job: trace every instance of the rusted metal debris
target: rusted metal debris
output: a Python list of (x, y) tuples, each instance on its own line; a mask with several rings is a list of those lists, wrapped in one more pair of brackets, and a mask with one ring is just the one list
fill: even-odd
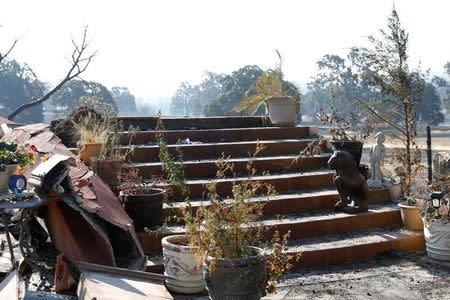
[(37, 209), (37, 215), (44, 219), (52, 241), (58, 251), (64, 253), (72, 262), (86, 262), (112, 266), (121, 266), (136, 269), (143, 269), (145, 262), (145, 257), (136, 235), (132, 222), (119, 200), (105, 183), (84, 165), (61, 141), (50, 129), (47, 124), (33, 124), (15, 128), (3, 136), (2, 141), (15, 141), (23, 145), (34, 145), (37, 151), (36, 164), (25, 171), (25, 175), (28, 179), (34, 170), (51, 159), (55, 155), (67, 156), (72, 162), (67, 167), (67, 179), (62, 182), (58, 176), (63, 176), (64, 170), (57, 171), (54, 180), (64, 188), (64, 192), (58, 194), (58, 189), (37, 189), (39, 196), (46, 199), (46, 204)]

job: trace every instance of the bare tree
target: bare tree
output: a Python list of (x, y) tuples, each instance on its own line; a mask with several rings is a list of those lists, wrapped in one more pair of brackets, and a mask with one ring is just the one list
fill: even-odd
[[(43, 103), (49, 99), (52, 95), (60, 89), (68, 82), (73, 79), (77, 77), (84, 72), (85, 72), (90, 63), (97, 52), (87, 53), (87, 49), (89, 45), (89, 41), (87, 39), (87, 26), (84, 30), (82, 39), (80, 44), (77, 44), (72, 38), (72, 43), (74, 47), (71, 57), (70, 61), (71, 65), (68, 71), (63, 79), (54, 87), (48, 92), (44, 95), (36, 99), (32, 99), (28, 102), (24, 103), (15, 110), (7, 117), (9, 120), (13, 120), (19, 113), (29, 108)], [(15, 43), (14, 44), (10, 50), (14, 47)], [(9, 55), (9, 52), (5, 53)]]
[[(1, 64), (3, 60), (7, 58), (7, 57), (11, 52), (16, 45), (18, 41), (18, 39), (15, 39), (14, 41), (8, 50), (5, 51), (7, 52), (2, 53), (1, 51), (0, 54), (0, 64)], [(3, 69), (0, 69), (0, 73), (2, 70)], [(0, 26), (1, 28), (1, 24)]]

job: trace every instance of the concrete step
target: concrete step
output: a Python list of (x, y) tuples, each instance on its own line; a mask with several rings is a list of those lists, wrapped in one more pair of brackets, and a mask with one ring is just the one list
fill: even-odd
[(158, 119), (161, 119), (165, 128), (171, 130), (188, 129), (195, 130), (202, 129), (225, 128), (235, 128), (258, 127), (264, 126), (263, 120), (261, 116), (233, 116), (199, 117), (161, 117), (157, 116), (151, 117), (139, 117), (117, 116), (116, 120), (121, 121), (125, 129), (131, 125), (138, 126), (142, 130), (155, 130)]
[[(276, 174), (257, 176), (253, 176), (253, 181), (261, 181), (273, 185), (278, 193), (284, 193), (304, 189), (311, 189), (328, 188), (333, 186), (332, 180), (335, 172), (328, 169), (321, 169), (312, 171), (280, 174)], [(186, 181), (186, 184), (189, 189), (191, 198), (202, 198), (207, 192), (206, 185), (212, 182), (212, 179), (191, 179)], [(218, 194), (223, 197), (230, 196), (233, 182), (241, 182), (249, 179), (246, 177), (237, 177), (235, 178), (227, 178), (216, 180), (217, 185), (216, 188)], [(176, 188), (172, 188), (171, 191), (173, 199), (181, 199), (181, 194)], [(166, 188), (170, 185), (161, 184), (161, 188)]]
[[(328, 153), (312, 157), (298, 157), (298, 155), (269, 156), (265, 157), (256, 157), (252, 159), (254, 168), (259, 172), (257, 173), (268, 172), (272, 173), (277, 172), (303, 170), (321, 169), (326, 167), (331, 154)], [(217, 170), (216, 159), (206, 159), (208, 160), (185, 161), (183, 163), (186, 178), (201, 177), (215, 177)], [(146, 163), (133, 163), (126, 166), (125, 168), (135, 167), (139, 169), (141, 176), (148, 178), (152, 176), (166, 176), (162, 171), (161, 162), (150, 162)], [(234, 164), (234, 172), (237, 174), (248, 174), (247, 165), (249, 161), (249, 158), (233, 158), (228, 160), (228, 162)]]
[(394, 228), (383, 230), (375, 230), (364, 232), (354, 232), (337, 235), (333, 235), (307, 239), (300, 239), (291, 241), (289, 248), (286, 252), (293, 255), (302, 254), (298, 261), (293, 260), (294, 269), (306, 268), (342, 264), (351, 262), (366, 261), (376, 258), (378, 255), (393, 249), (403, 252), (412, 252), (425, 250), (425, 243), (424, 236), (422, 231), (414, 231), (398, 228)]
[[(320, 210), (332, 209), (335, 203), (339, 200), (339, 196), (336, 190), (332, 189), (320, 189), (322, 190), (297, 191), (287, 194), (279, 194), (267, 197), (256, 197), (250, 200), (252, 201), (259, 202), (264, 202), (263, 215), (267, 216), (276, 215), (292, 214)], [(181, 208), (187, 207), (187, 202), (177, 202), (170, 205), (164, 203), (163, 212), (164, 219), (171, 216), (181, 216)], [(200, 206), (209, 206), (210, 201), (195, 200), (190, 202), (194, 214)], [(231, 202), (231, 200), (223, 200), (226, 202)]]
[[(405, 252), (421, 251), (425, 249), (425, 244), (423, 232), (418, 231), (414, 231), (398, 228), (388, 228), (384, 229), (379, 229), (362, 232), (351, 232), (335, 235), (328, 235), (304, 239), (299, 239), (291, 240), (288, 248), (285, 252), (294, 256), (300, 254), (300, 259), (292, 261), (294, 270), (313, 267), (320, 267), (374, 259), (381, 253), (394, 249), (398, 251)], [(150, 252), (146, 271), (159, 273), (163, 273), (163, 261), (161, 252)]]
[[(270, 155), (294, 155), (305, 149), (312, 140), (313, 139), (282, 139), (278, 140), (256, 141), (251, 141), (219, 143), (202, 143), (194, 144), (168, 145), (169, 152), (177, 156), (177, 146), (183, 155), (183, 160), (216, 159), (220, 158), (224, 154), (233, 158), (246, 157), (255, 152), (257, 144), (264, 146), (264, 150), (259, 153), (259, 156)], [(159, 161), (159, 147), (156, 145), (136, 145), (136, 148), (130, 156), (130, 160), (133, 162), (154, 162)]]
[[(189, 139), (190, 142), (228, 142), (247, 141), (264, 140), (297, 138), (305, 138), (317, 134), (317, 129), (313, 127), (261, 127), (239, 128), (223, 128), (213, 129), (191, 130), (168, 130), (164, 131), (164, 139), (167, 144), (175, 144)], [(133, 138), (132, 142), (135, 144), (152, 144), (157, 142), (157, 131), (150, 130), (148, 131), (141, 131)], [(128, 144), (128, 132), (122, 132), (121, 144)]]
[[(271, 237), (277, 229), (282, 234), (291, 231), (291, 239), (298, 239), (353, 232), (362, 232), (379, 228), (396, 226), (400, 227), (402, 223), (399, 209), (396, 204), (390, 204), (388, 205), (373, 205), (368, 212), (357, 214), (351, 214), (336, 212), (328, 210), (298, 214), (288, 215), (281, 218), (274, 216), (266, 217), (262, 219), (261, 223), (265, 230), (265, 234), (267, 238)], [(182, 225), (166, 226), (159, 234), (142, 233), (142, 232), (137, 233), (138, 237), (145, 252), (160, 249), (162, 237), (175, 234), (184, 234), (185, 231)]]

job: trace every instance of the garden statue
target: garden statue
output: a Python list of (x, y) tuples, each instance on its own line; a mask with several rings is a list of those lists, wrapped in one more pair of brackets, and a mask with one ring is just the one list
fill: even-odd
[(371, 176), (367, 181), (368, 186), (371, 188), (380, 188), (383, 186), (382, 177), (382, 172), (381, 168), (382, 162), (385, 156), (386, 149), (383, 144), (385, 140), (385, 136), (383, 132), (379, 132), (375, 134), (376, 144), (371, 147), (369, 153), (370, 164)]
[(368, 197), (369, 189), (365, 179), (359, 172), (355, 161), (352, 156), (348, 152), (340, 150), (335, 150), (327, 165), (332, 169), (336, 170), (336, 174), (334, 177), (334, 183), (339, 193), (340, 199), (335, 205), (335, 210), (350, 213), (356, 213), (368, 211)]

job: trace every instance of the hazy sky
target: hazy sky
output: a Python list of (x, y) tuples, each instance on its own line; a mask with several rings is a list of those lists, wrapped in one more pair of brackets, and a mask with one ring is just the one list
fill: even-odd
[[(122, 1), (67, 0), (11, 1), (2, 0), (0, 14), (0, 49), (4, 50), (14, 38), (21, 38), (11, 57), (31, 65), (41, 80), (54, 83), (66, 73), (71, 49), (71, 37), (79, 38), (85, 25), (89, 26), (92, 50), (98, 50), (98, 54), (83, 78), (100, 82), (109, 87), (116, 85), (128, 86), (135, 95), (153, 101), (162, 96), (170, 97), (182, 81), (198, 82), (205, 71), (230, 72), (248, 64), (256, 64), (264, 68), (273, 67), (276, 60), (274, 49), (278, 49), (284, 57), (284, 69), (287, 80), (306, 83), (317, 71), (315, 63), (325, 54), (332, 53), (345, 55), (350, 47), (364, 44), (368, 35), (377, 33), (378, 28), (384, 27), (393, 4), (391, 0), (364, 1), (360, 0), (271, 1), (253, 0), (221, 0), (195, 1), (189, 0), (169, 1), (134, 0)], [(410, 32), (411, 66), (421, 61), (423, 69), (431, 68), (433, 73), (441, 73), (443, 64), (450, 60), (450, 17), (450, 1), (442, 0), (415, 1), (407, 0), (396, 0), (395, 4), (403, 25)]]

